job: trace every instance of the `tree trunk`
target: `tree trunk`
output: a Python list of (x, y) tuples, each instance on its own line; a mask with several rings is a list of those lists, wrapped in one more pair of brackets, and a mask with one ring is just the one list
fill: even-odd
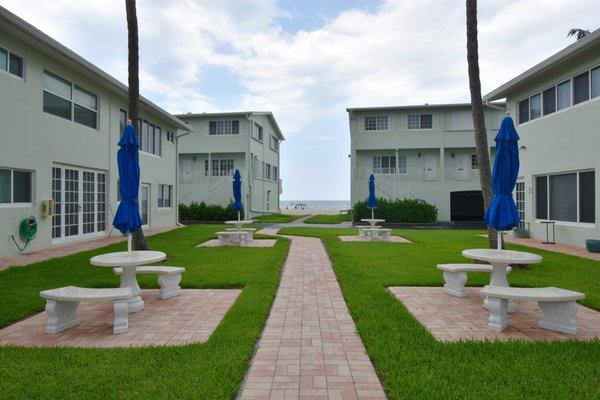
[[(476, 151), (480, 177), (480, 183), (482, 191), (484, 204), (484, 209), (487, 210), (492, 197), (490, 161), (482, 98), (479, 66), (478, 57), (478, 38), (477, 15), (477, 0), (466, 0), (466, 19), (467, 41), (467, 55), (469, 82), (476, 147)], [(497, 248), (497, 235), (495, 231), (488, 229), (488, 237), (490, 248)]]
[[(139, 129), (138, 119), (139, 103), (139, 57), (138, 34), (138, 27), (136, 9), (136, 0), (125, 0), (128, 35), (128, 77), (129, 103), (128, 108), (129, 114), (129, 118), (136, 129)], [(136, 250), (148, 250), (149, 246), (141, 227), (139, 230), (132, 233), (132, 247)]]

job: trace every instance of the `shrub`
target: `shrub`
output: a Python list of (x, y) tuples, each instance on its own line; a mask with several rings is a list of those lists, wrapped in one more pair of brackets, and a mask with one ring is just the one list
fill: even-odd
[[(436, 206), (428, 203), (420, 199), (397, 199), (391, 200), (382, 198), (378, 198), (378, 206), (375, 210), (375, 217), (379, 219), (384, 219), (388, 222), (397, 223), (433, 223), (437, 221), (437, 210)], [(367, 208), (367, 200), (357, 202), (353, 208), (353, 221), (356, 222), (366, 218), (371, 218), (371, 210)]]
[(189, 205), (179, 204), (179, 219), (182, 221), (224, 221), (237, 219), (237, 213), (233, 208), (233, 204), (231, 201), (226, 207), (216, 204), (207, 204), (204, 202), (199, 203), (193, 202)]

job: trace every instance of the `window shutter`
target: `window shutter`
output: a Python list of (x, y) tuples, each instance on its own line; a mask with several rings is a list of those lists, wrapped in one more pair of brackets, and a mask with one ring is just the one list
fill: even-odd
[(440, 114), (438, 113), (433, 113), (432, 118), (432, 129), (437, 130), (441, 129), (440, 128)]
[(401, 115), (402, 121), (402, 130), (408, 130), (408, 118), (407, 114), (403, 114)]
[(203, 126), (202, 127), (203, 132), (204, 136), (209, 136), (209, 130), (210, 122), (208, 121), (202, 121)]
[(388, 129), (389, 131), (393, 131), (394, 129), (394, 122), (395, 118), (394, 114), (390, 114), (392, 115), (388, 115)]
[(239, 134), (240, 135), (244, 135), (245, 133), (245, 127), (246, 125), (244, 120), (239, 120), (238, 124)]
[(359, 116), (355, 122), (359, 124), (358, 129), (359, 132), (365, 132), (365, 121), (364, 116)]

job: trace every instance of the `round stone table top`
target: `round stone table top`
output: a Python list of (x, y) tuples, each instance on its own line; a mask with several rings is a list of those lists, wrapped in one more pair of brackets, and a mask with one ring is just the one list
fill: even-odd
[(383, 219), (361, 219), (362, 222), (367, 222), (371, 223), (371, 222), (375, 223), (384, 222), (386, 221)]
[(525, 252), (510, 250), (484, 249), (467, 249), (462, 252), (462, 255), (468, 258), (493, 263), (516, 264), (532, 264), (542, 262), (542, 257), (536, 254)]
[(155, 251), (133, 251), (130, 253), (126, 251), (122, 252), (107, 253), (95, 256), (90, 261), (91, 264), (96, 266), (115, 267), (119, 266), (124, 267), (131, 266), (135, 266), (162, 261), (167, 258), (165, 252)]
[(239, 225), (251, 224), (255, 221), (251, 220), (243, 220), (239, 221), (237, 220), (234, 220), (230, 221), (225, 221), (226, 224)]

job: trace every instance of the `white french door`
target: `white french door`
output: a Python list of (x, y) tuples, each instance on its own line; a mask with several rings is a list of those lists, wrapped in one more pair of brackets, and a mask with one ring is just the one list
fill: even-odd
[(468, 165), (469, 155), (467, 154), (458, 154), (456, 157), (456, 168), (454, 176), (455, 176), (455, 180), (461, 180), (459, 181), (467, 180), (468, 176), (468, 169), (466, 168), (471, 167)]
[(106, 172), (67, 166), (55, 165), (52, 169), (52, 197), (54, 201), (54, 214), (52, 218), (52, 240), (57, 242), (80, 239), (104, 232), (106, 228)]
[(143, 226), (147, 226), (149, 223), (150, 214), (149, 216), (150, 187), (150, 184), (142, 184), (140, 190), (140, 212)]
[(437, 156), (432, 154), (428, 154), (424, 156), (424, 181), (437, 181), (438, 175), (437, 160)]

